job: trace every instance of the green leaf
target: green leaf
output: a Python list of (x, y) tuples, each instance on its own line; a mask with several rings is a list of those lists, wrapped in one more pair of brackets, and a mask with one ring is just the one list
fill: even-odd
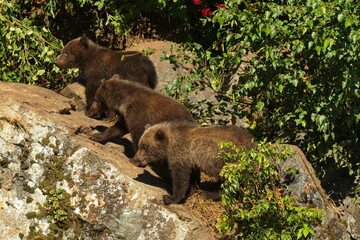
[(264, 105), (265, 106), (264, 102), (259, 101), (258, 103), (257, 101), (256, 108), (259, 110), (263, 109)]
[(316, 46), (315, 49), (318, 55), (322, 54), (321, 53), (322, 47), (320, 46)]
[(334, 40), (330, 38), (326, 38), (328, 39), (325, 39), (323, 46), (324, 51), (325, 51), (331, 43), (332, 46), (332, 43)]
[(345, 28), (347, 28), (353, 24), (353, 23), (350, 19), (346, 19), (344, 24)]
[(264, 31), (266, 36), (268, 36), (271, 32), (271, 27), (269, 26), (267, 26)]
[(342, 22), (344, 18), (344, 14), (343, 13), (339, 13), (341, 14), (338, 14), (337, 18), (338, 22)]
[(30, 26), (32, 23), (30, 19), (26, 18), (25, 17), (22, 21), (22, 24), (26, 26)]
[(311, 20), (309, 20), (305, 23), (311, 28), (313, 27), (313, 21)]

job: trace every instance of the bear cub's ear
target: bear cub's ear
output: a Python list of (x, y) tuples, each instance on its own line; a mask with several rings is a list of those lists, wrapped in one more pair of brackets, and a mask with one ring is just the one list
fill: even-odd
[(89, 40), (85, 35), (81, 37), (80, 40), (80, 45), (85, 49), (87, 49), (89, 44)]
[(162, 141), (166, 139), (166, 134), (164, 130), (160, 129), (158, 129), (155, 134), (155, 139), (159, 141)]
[(102, 79), (101, 82), (100, 87), (101, 85), (102, 89), (106, 90), (107, 86), (106, 87), (107, 83), (106, 85), (106, 79)]

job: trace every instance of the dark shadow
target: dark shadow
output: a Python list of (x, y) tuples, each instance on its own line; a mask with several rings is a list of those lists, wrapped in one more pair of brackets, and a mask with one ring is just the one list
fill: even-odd
[(203, 196), (205, 196), (205, 198), (211, 199), (214, 201), (220, 201), (221, 199), (222, 194), (224, 194), (224, 190), (221, 187), (221, 182), (217, 181), (216, 182), (212, 181), (203, 181), (205, 182), (201, 182), (200, 187)]
[(102, 125), (98, 125), (95, 127), (93, 127), (93, 129), (98, 131), (101, 132), (105, 131), (108, 127)]
[(120, 138), (116, 137), (118, 138), (113, 138), (108, 141), (110, 142), (124, 146), (124, 153), (126, 156), (126, 157), (130, 158), (134, 157), (135, 153), (133, 149), (133, 146), (131, 141), (125, 138)]
[(164, 189), (169, 193), (171, 193), (171, 184), (170, 184), (161, 178), (153, 175), (148, 171), (146, 170), (145, 169), (143, 173), (138, 175), (134, 180), (156, 187)]
[(201, 190), (212, 191), (219, 191), (217, 190), (221, 189), (221, 182), (208, 181), (205, 181), (201, 182), (199, 187)]
[(86, 79), (83, 73), (80, 72), (74, 79), (74, 82), (78, 82), (80, 84), (84, 86), (86, 86)]
[(325, 175), (321, 181), (322, 186), (326, 192), (335, 203), (338, 207), (347, 196), (354, 197), (355, 195), (355, 189), (357, 185), (355, 183), (355, 176), (348, 173), (348, 169), (337, 169), (337, 167), (329, 164)]
[[(135, 154), (135, 153), (133, 149), (133, 146), (130, 140), (129, 140), (125, 138), (116, 137), (109, 139), (109, 141), (107, 142), (111, 142), (119, 145), (124, 146), (124, 154), (127, 156), (125, 157), (132, 158)], [(98, 125), (92, 129), (99, 131), (97, 132), (102, 132), (106, 130), (108, 127), (101, 125)]]

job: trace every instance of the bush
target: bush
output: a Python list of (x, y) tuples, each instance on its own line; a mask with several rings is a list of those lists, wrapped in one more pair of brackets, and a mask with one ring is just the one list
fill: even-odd
[(190, 75), (183, 79), (177, 80), (179, 87), (173, 86), (169, 89), (179, 95), (177, 99), (183, 99), (188, 94), (206, 86), (212, 89), (217, 95), (219, 105), (204, 99), (197, 104), (187, 105), (197, 111), (199, 105), (206, 106), (209, 112), (227, 115), (232, 121), (238, 116), (246, 119), (259, 139), (266, 137), (271, 141), (280, 139), (296, 144), (302, 148), (313, 165), (319, 170), (328, 165), (346, 169), (351, 175), (354, 171), (354, 162), (358, 161), (359, 157), (355, 150), (359, 146), (360, 126), (360, 86), (359, 82), (360, 72), (360, 27), (359, 18), (360, 2), (353, 0), (320, 1), (316, 0), (299, 1), (295, 0), (280, 0), (262, 1), (239, 0), (235, 1), (225, 1), (226, 8), (220, 8), (203, 20), (205, 27), (217, 28), (217, 39), (209, 49), (197, 43), (185, 46), (185, 50), (192, 51), (189, 58), (197, 68)]
[[(226, 211), (224, 215), (218, 219), (217, 229), (222, 233), (233, 239), (306, 239), (314, 234), (313, 227), (321, 222), (322, 212), (318, 209), (313, 208), (299, 207), (295, 197), (282, 195), (286, 186), (282, 186), (281, 181), (282, 176), (280, 170), (276, 168), (278, 163), (288, 158), (291, 154), (289, 150), (284, 147), (280, 152), (277, 146), (272, 146), (267, 143), (261, 142), (253, 149), (247, 152), (243, 152), (238, 148), (231, 144), (227, 143), (221, 145), (222, 149), (219, 154), (218, 157), (227, 161), (235, 162), (226, 164), (221, 173), (225, 177), (226, 181), (222, 186), (225, 192), (222, 198)], [(230, 153), (229, 149), (235, 150), (236, 153)]]
[(45, 26), (35, 25), (31, 19), (24, 17), (19, 4), (15, 2), (0, 0), (1, 7), (0, 10), (0, 28), (2, 33), (0, 37), (0, 58), (1, 80), (6, 81), (18, 82), (54, 88), (61, 86), (66, 82), (54, 64), (54, 60), (60, 49), (62, 43), (53, 36)]
[(186, 7), (186, 1), (166, 1), (162, 0), (152, 1), (137, 0), (131, 1), (122, 0), (118, 1), (112, 0), (72, 0), (68, 1), (52, 0), (26, 0), (21, 3), (22, 8), (28, 8), (32, 5), (32, 17), (40, 23), (46, 23), (47, 26), (56, 37), (66, 42), (84, 34), (103, 45), (118, 49), (122, 49), (126, 47), (127, 43), (126, 35), (130, 35), (139, 37), (152, 38), (162, 35), (166, 35), (167, 37), (192, 36), (190, 35), (179, 34), (180, 30), (189, 29), (190, 23), (195, 21), (187, 17), (187, 12), (192, 10)]

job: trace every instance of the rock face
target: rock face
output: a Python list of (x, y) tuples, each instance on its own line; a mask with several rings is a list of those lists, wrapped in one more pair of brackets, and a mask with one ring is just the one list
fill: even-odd
[(360, 239), (360, 233), (359, 229), (360, 223), (360, 200), (358, 199), (356, 204), (355, 199), (345, 199), (343, 205), (339, 207), (336, 206), (326, 194), (321, 185), (319, 180), (316, 176), (313, 168), (306, 158), (303, 152), (297, 147), (293, 145), (286, 145), (289, 146), (294, 155), (280, 164), (280, 167), (285, 173), (287, 168), (292, 168), (294, 172), (285, 175), (284, 180), (287, 183), (288, 187), (286, 194), (294, 196), (298, 199), (300, 206), (305, 207), (315, 207), (324, 210), (325, 214), (323, 221), (319, 226), (315, 228), (315, 234), (312, 239), (332, 239), (336, 240), (355, 239)]
[(149, 42), (140, 43), (125, 50), (130, 51), (142, 51), (145, 49), (150, 49), (154, 51), (148, 57), (154, 64), (158, 77), (158, 83), (157, 90), (163, 90), (166, 83), (174, 79), (185, 75), (192, 66), (185, 64), (183, 64), (180, 58), (177, 62), (172, 62), (168, 60), (162, 60), (162, 55), (165, 54), (168, 56), (175, 55), (179, 54), (177, 51), (178, 47), (175, 43), (167, 41), (153, 41)]
[(125, 146), (112, 143), (102, 145), (91, 141), (88, 134), (93, 131), (90, 126), (94, 127), (104, 125), (104, 122), (98, 121), (85, 117), (84, 113), (76, 110), (72, 100), (46, 89), (22, 84), (0, 82), (0, 217), (0, 239), (20, 239), (27, 236), (35, 238), (46, 239), (57, 238), (61, 235), (63, 239), (193, 239), (212, 239), (207, 229), (185, 212), (182, 206), (164, 207), (160, 200), (165, 192), (163, 182), (149, 173), (151, 169), (141, 169), (133, 166), (125, 155)]

